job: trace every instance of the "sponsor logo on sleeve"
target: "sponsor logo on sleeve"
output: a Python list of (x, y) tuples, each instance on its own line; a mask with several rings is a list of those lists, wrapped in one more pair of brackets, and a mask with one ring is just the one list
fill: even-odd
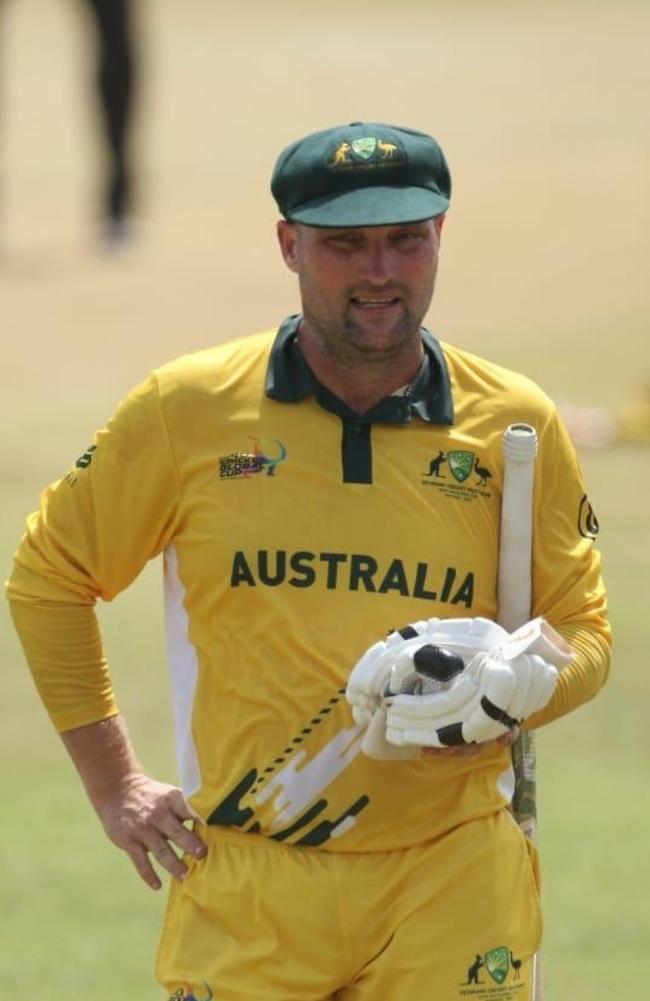
[(74, 486), (78, 479), (78, 475), (77, 470), (85, 470), (91, 465), (93, 458), (93, 454), (96, 450), (95, 444), (89, 446), (79, 458), (75, 461), (74, 465), (64, 478), (65, 482), (70, 486)]
[(578, 527), (580, 534), (584, 537), (592, 540), (596, 538), (599, 532), (599, 523), (586, 494), (581, 499), (579, 506), (578, 519)]

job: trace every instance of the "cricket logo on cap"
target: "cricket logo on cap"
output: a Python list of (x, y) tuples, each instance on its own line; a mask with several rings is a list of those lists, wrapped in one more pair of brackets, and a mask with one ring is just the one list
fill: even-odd
[(352, 168), (362, 166), (375, 167), (402, 164), (407, 159), (404, 151), (397, 143), (386, 141), (380, 138), (368, 136), (354, 139), (349, 142), (345, 140), (341, 141), (333, 152), (332, 158), (328, 165), (333, 168)]
[(377, 139), (372, 137), (365, 137), (367, 138), (354, 139), (350, 145), (353, 153), (362, 160), (370, 160), (373, 156), (377, 147)]

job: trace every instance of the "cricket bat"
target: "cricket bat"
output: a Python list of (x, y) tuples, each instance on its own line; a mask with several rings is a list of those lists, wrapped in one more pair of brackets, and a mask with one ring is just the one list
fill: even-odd
[[(537, 432), (530, 424), (516, 422), (508, 427), (503, 436), (504, 476), (501, 513), (497, 594), (498, 598), (498, 623), (511, 633), (531, 618), (532, 588), (533, 495), (537, 447)], [(513, 814), (524, 833), (534, 841), (537, 833), (536, 802), (536, 762), (533, 732), (522, 732), (512, 749), (512, 761), (514, 776)], [(538, 953), (534, 958), (533, 977), (533, 1001), (542, 1001), (542, 989)]]

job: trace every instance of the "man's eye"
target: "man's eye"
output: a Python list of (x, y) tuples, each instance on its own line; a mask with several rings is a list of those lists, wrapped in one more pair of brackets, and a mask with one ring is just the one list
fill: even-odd
[(352, 234), (338, 234), (331, 237), (327, 241), (329, 245), (345, 249), (350, 249), (358, 247), (362, 243), (360, 239)]
[(395, 235), (394, 239), (397, 244), (401, 246), (406, 246), (415, 245), (421, 241), (422, 237), (420, 233), (409, 231), (404, 231)]

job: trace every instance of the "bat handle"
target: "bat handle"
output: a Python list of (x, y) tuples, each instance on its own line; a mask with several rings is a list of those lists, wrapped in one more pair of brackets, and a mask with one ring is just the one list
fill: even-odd
[(509, 426), (504, 434), (502, 444), (505, 461), (524, 462), (530, 462), (534, 460), (537, 452), (537, 432), (531, 425), (524, 423), (514, 423)]

